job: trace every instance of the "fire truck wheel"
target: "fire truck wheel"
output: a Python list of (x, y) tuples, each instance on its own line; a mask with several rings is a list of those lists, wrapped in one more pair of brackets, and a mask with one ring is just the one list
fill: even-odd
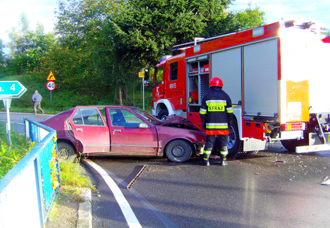
[(168, 117), (168, 110), (167, 109), (163, 109), (159, 112), (158, 116), (158, 120), (159, 119), (163, 121), (166, 117), (167, 115)]
[(281, 140), (281, 142), (285, 149), (286, 149), (291, 152), (295, 152), (296, 151), (296, 147), (301, 146), (305, 146), (309, 145), (308, 140), (309, 139), (305, 137), (304, 139), (299, 140), (295, 139), (289, 140)]
[(193, 148), (191, 144), (186, 141), (177, 139), (170, 142), (166, 147), (165, 153), (167, 158), (171, 161), (174, 162), (184, 162), (188, 160), (191, 157)]
[(69, 144), (64, 142), (58, 142), (58, 155), (59, 159), (67, 159), (71, 156), (75, 155), (75, 151), (73, 147)]
[(236, 119), (234, 118), (232, 122), (231, 130), (230, 128), (229, 130), (230, 134), (229, 135), (227, 145), (228, 150), (228, 154), (227, 157), (231, 159), (235, 158), (237, 155), (238, 154), (241, 142), (240, 138), (239, 140), (239, 135), (237, 123)]

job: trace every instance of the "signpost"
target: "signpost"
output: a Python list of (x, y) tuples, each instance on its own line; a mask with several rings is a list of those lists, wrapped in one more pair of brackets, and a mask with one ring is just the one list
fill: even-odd
[(149, 72), (150, 68), (148, 67), (144, 68), (143, 68), (141, 72), (139, 72), (139, 77), (142, 78), (143, 96), (142, 94), (143, 100), (143, 110), (145, 110), (144, 97), (144, 88), (145, 84), (147, 87), (149, 83), (148, 79), (149, 81)]
[(0, 81), (0, 99), (4, 98), (2, 97), (6, 97), (10, 96), (12, 98), (19, 98), (26, 90), (26, 89), (20, 82), (16, 81)]
[(144, 100), (144, 82), (145, 72), (139, 72), (139, 77), (142, 78), (142, 82), (143, 92), (143, 97), (142, 95), (143, 99), (143, 111), (145, 109)]
[(51, 70), (47, 78), (46, 88), (50, 91), (50, 101), (52, 101), (52, 93), (51, 93), (54, 89), (55, 91), (56, 85), (55, 81), (56, 79), (52, 71)]
[(11, 146), (10, 125), (10, 119), (9, 110), (11, 103), (12, 98), (20, 98), (27, 90), (20, 82), (16, 81), (0, 81), (0, 100), (4, 100), (3, 101), (4, 106), (6, 109), (7, 118), (6, 131), (8, 135), (8, 139), (9, 147)]

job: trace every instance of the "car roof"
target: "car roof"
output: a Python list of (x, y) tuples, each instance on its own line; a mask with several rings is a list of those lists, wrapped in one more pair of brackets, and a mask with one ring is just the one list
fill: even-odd
[(82, 105), (78, 105), (78, 106), (75, 107), (91, 107), (104, 108), (109, 107), (114, 108), (112, 107), (117, 108), (138, 108), (134, 106), (130, 106), (116, 105), (85, 105), (87, 106)]

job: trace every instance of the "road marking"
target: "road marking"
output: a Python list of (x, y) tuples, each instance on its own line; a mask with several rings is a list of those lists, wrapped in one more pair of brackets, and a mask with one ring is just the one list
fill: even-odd
[(83, 161), (84, 161), (92, 167), (99, 173), (106, 183), (112, 192), (117, 202), (120, 207), (123, 214), (128, 224), (128, 226), (133, 228), (142, 227), (139, 222), (131, 208), (128, 202), (117, 185), (112, 178), (108, 175), (104, 169), (103, 169), (98, 165), (92, 161), (88, 159), (84, 159)]

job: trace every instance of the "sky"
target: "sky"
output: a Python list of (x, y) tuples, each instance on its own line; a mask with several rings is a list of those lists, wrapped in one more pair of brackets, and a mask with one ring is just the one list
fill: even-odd
[[(292, 19), (309, 21), (313, 21), (321, 26), (330, 28), (330, 0), (236, 0), (229, 8), (233, 10), (242, 10), (246, 8), (250, 2), (253, 9), (256, 5), (267, 14), (265, 16), (267, 24), (281, 20), (281, 18), (288, 19)], [(29, 20), (30, 29), (35, 30), (37, 22), (44, 24), (45, 32), (53, 31), (55, 19), (54, 12), (58, 5), (58, 0), (0, 0), (0, 37), (6, 44), (9, 40), (8, 33), (5, 31), (10, 31), (13, 27), (17, 27), (19, 22), (20, 16), (23, 12), (26, 14)]]
[(265, 12), (265, 16), (267, 24), (279, 21), (283, 18), (285, 20), (295, 20), (298, 22), (306, 21), (305, 22), (311, 21), (314, 22), (320, 26), (330, 28), (330, 0), (235, 0), (230, 8), (237, 10), (244, 10), (250, 2), (253, 9), (257, 6), (260, 7), (261, 10)]

